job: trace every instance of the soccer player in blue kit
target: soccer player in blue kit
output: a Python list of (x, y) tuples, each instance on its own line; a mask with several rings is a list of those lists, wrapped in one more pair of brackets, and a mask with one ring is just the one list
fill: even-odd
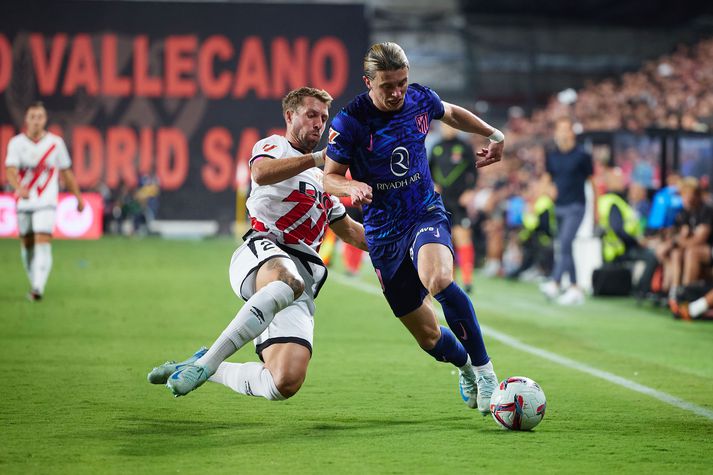
[[(504, 135), (464, 108), (444, 102), (430, 88), (408, 83), (409, 62), (402, 48), (393, 42), (373, 44), (364, 58), (364, 81), (369, 91), (358, 96), (335, 117), (330, 127), (324, 180), (325, 190), (333, 195), (350, 196), (355, 205), (363, 205), (365, 230), (370, 256), (386, 298), (392, 310), (424, 350), (439, 361), (449, 362), (459, 368), (460, 393), (468, 407), (476, 408), (485, 415), (489, 412), (490, 397), (498, 382), (485, 346), (472, 304), (468, 296), (453, 280), (454, 251), (451, 241), (449, 218), (440, 197), (434, 190), (424, 141), (432, 120), (440, 120), (456, 129), (489, 137), (490, 145), (477, 152), (476, 166), (480, 167), (500, 161), (504, 146)], [(430, 300), (425, 297), (430, 293), (440, 302), (449, 328), (440, 326)], [(351, 180), (344, 176), (349, 168), (352, 176)]]

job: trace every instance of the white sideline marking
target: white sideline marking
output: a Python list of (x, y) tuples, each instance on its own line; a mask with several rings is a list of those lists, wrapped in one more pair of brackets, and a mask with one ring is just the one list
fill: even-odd
[[(537, 347), (529, 345), (507, 334), (481, 324), (481, 328), (486, 335), (508, 346), (534, 355), (571, 369), (580, 371), (633, 391), (650, 396), (663, 402), (706, 418), (713, 421), (713, 410), (689, 402), (666, 393), (599, 369), (580, 362)], [(334, 273), (330, 277), (340, 283), (371, 294), (383, 295), (380, 289), (375, 286)], [(440, 318), (444, 319), (441, 309), (433, 307)]]

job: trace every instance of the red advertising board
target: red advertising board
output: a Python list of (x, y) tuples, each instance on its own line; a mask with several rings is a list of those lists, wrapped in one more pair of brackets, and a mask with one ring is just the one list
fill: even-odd
[[(61, 239), (99, 239), (102, 235), (103, 201), (101, 195), (94, 193), (86, 193), (82, 195), (85, 202), (85, 208), (81, 213), (76, 210), (77, 200), (73, 195), (66, 193), (60, 193), (57, 206), (55, 226), (53, 232), (53, 237)], [(15, 196), (10, 193), (0, 193), (0, 238), (9, 238), (18, 236), (17, 218)]]
[[(307, 85), (327, 90), (335, 99), (329, 115), (333, 116), (365, 87), (362, 81), (362, 57), (369, 43), (363, 5), (294, 4), (211, 2), (34, 0), (19, 2), (4, 2), (0, 24), (0, 160), (4, 160), (8, 141), (22, 129), (26, 105), (41, 99), (48, 110), (49, 130), (62, 136), (67, 144), (78, 185), (88, 191), (104, 184), (115, 193), (136, 187), (143, 177), (155, 178), (161, 189), (158, 220), (216, 220), (225, 224), (235, 220), (235, 190), (246, 191), (249, 174), (247, 165), (253, 145), (260, 139), (285, 130), (280, 101), (289, 90)], [(0, 166), (0, 188), (7, 181)]]

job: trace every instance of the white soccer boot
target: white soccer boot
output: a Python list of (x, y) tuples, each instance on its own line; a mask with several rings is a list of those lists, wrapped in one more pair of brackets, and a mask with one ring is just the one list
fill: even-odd
[(552, 280), (547, 281), (542, 283), (539, 287), (540, 292), (544, 294), (547, 299), (552, 300), (556, 299), (559, 296), (560, 292), (559, 286)]
[(167, 381), (170, 375), (190, 364), (192, 364), (207, 352), (207, 348), (202, 346), (199, 350), (186, 360), (181, 362), (169, 361), (153, 369), (147, 376), (148, 381), (153, 384), (165, 384)]
[(471, 365), (467, 363), (465, 369), (459, 369), (459, 383), (460, 395), (467, 406), (472, 409), (477, 408), (477, 399), (478, 391), (475, 373)]
[(578, 287), (574, 286), (570, 286), (561, 296), (557, 298), (557, 304), (565, 306), (581, 305), (584, 303), (585, 299), (583, 291)]
[(172, 392), (175, 397), (183, 396), (203, 385), (210, 377), (214, 372), (207, 367), (193, 364), (188, 364), (171, 375), (166, 383), (166, 387)]
[(495, 373), (492, 369), (492, 364), (489, 369), (476, 372), (477, 392), (477, 407), (479, 412), (484, 416), (488, 415), (490, 412), (490, 401), (493, 393), (497, 387), (499, 382)]

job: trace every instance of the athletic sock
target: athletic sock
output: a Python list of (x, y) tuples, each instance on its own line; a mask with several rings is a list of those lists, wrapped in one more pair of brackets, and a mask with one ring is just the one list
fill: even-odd
[(262, 363), (253, 362), (243, 363), (233, 363), (223, 362), (218, 367), (215, 373), (208, 380), (228, 387), (241, 394), (250, 396), (263, 397), (269, 400), (285, 400), (286, 398), (278, 391), (271, 373)]
[(424, 350), (439, 361), (448, 362), (460, 368), (466, 365), (468, 359), (468, 355), (465, 349), (448, 327), (441, 326), (441, 336), (435, 346), (430, 350)]
[(472, 285), (472, 277), (474, 265), (474, 248), (472, 244), (462, 245), (457, 247), (456, 252), (459, 265), (461, 271), (461, 275), (464, 285)]
[(690, 302), (688, 309), (691, 317), (694, 318), (698, 317), (704, 313), (709, 309), (709, 305), (704, 296), (694, 301)]
[(52, 260), (51, 245), (48, 243), (40, 243), (34, 245), (34, 255), (32, 259), (31, 271), (32, 279), (32, 289), (42, 295), (52, 267)]
[(434, 297), (441, 305), (448, 325), (465, 348), (474, 366), (481, 366), (486, 364), (489, 360), (488, 356), (474, 309), (470, 300), (466, 293), (455, 284), (451, 282), (452, 283)]
[(208, 367), (211, 372), (215, 371), (224, 360), (262, 333), (266, 329), (277, 313), (291, 304), (294, 300), (294, 293), (291, 287), (282, 281), (274, 281), (265, 286), (253, 295), (243, 306), (234, 318), (209, 349), (206, 354), (197, 360), (195, 364)]
[(489, 360), (486, 364), (479, 366), (475, 366), (474, 369), (476, 374), (490, 373), (494, 372), (494, 368), (492, 362)]
[(32, 264), (34, 256), (34, 246), (30, 247), (21, 246), (21, 257), (24, 268), (29, 281), (31, 286), (33, 285), (33, 281)]

